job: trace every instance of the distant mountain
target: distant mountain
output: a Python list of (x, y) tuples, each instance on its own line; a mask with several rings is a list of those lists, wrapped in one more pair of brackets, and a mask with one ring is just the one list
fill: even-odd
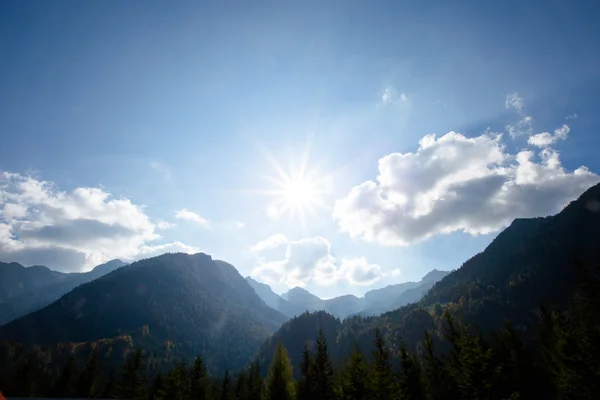
[(365, 307), (357, 314), (361, 316), (374, 316), (397, 309), (408, 304), (417, 302), (440, 280), (450, 273), (449, 271), (441, 271), (434, 269), (427, 274), (418, 282), (407, 282), (388, 286), (384, 288), (370, 291), (366, 293), (364, 298)]
[(29, 313), (40, 309), (58, 299), (79, 285), (91, 281), (127, 264), (120, 260), (116, 259), (97, 266), (91, 271), (83, 273), (65, 273), (54, 271), (42, 266), (25, 267), (16, 263), (0, 263), (0, 326)]
[(78, 287), (47, 307), (0, 327), (0, 339), (14, 340), (26, 344), (50, 345), (55, 343), (74, 342), (86, 343), (127, 336), (132, 347), (141, 346), (160, 359), (165, 357), (188, 358), (200, 354), (215, 371), (232, 370), (245, 364), (263, 341), (285, 321), (286, 317), (266, 305), (233, 266), (201, 253), (191, 255), (178, 253), (164, 255), (136, 262)]
[(329, 342), (331, 354), (339, 356), (346, 354), (357, 341), (364, 352), (369, 353), (372, 348), (374, 327), (379, 327), (390, 346), (395, 348), (404, 342), (410, 349), (423, 342), (423, 332), (429, 331), (440, 350), (445, 348), (444, 340), (445, 324), (442, 315), (445, 310), (461, 321), (478, 325), (484, 335), (500, 328), (508, 319), (527, 341), (534, 340), (539, 322), (539, 304), (555, 305), (565, 308), (570, 306), (577, 285), (576, 268), (591, 269), (600, 262), (600, 184), (589, 189), (555, 216), (529, 219), (517, 219), (494, 239), (486, 249), (465, 262), (461, 267), (444, 276), (444, 272), (434, 271), (423, 278), (431, 288), (415, 287), (404, 290), (396, 301), (407, 301), (412, 303), (398, 309), (370, 318), (350, 317), (340, 323), (316, 314), (306, 314), (289, 321), (261, 347), (258, 358), (267, 364), (276, 340), (281, 340), (288, 350), (305, 341), (313, 341), (317, 328), (335, 329), (333, 342)]
[(302, 314), (305, 311), (304, 308), (286, 300), (274, 292), (269, 285), (257, 281), (250, 277), (245, 278), (248, 283), (255, 291), (258, 296), (270, 307), (280, 312), (289, 317), (291, 317)]
[(432, 270), (420, 282), (408, 282), (389, 286), (367, 292), (363, 298), (359, 298), (353, 295), (346, 295), (324, 300), (316, 296), (305, 289), (298, 287), (293, 288), (280, 296), (273, 292), (269, 286), (248, 277), (246, 279), (265, 303), (271, 307), (289, 316), (296, 316), (306, 311), (312, 312), (317, 311), (326, 311), (334, 316), (342, 319), (352, 315), (371, 316), (378, 315), (396, 309), (409, 303), (418, 301), (435, 283), (449, 273), (445, 271)]
[(294, 287), (287, 292), (283, 293), (281, 297), (308, 310), (312, 311), (324, 308), (325, 301), (321, 299), (305, 289), (298, 287)]

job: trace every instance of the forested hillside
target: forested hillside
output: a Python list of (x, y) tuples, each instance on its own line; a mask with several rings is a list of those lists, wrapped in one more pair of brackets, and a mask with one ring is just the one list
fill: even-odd
[[(137, 262), (77, 288), (46, 308), (12, 322), (0, 328), (0, 338), (28, 345), (55, 347), (57, 343), (84, 343), (108, 341), (129, 342), (129, 348), (141, 346), (152, 353), (157, 361), (191, 357), (197, 354), (203, 354), (208, 364), (217, 372), (229, 368), (235, 368), (246, 363), (264, 340), (285, 321), (285, 317), (264, 304), (232, 265), (214, 260), (201, 253), (194, 255), (180, 254), (169, 254)], [(107, 347), (106, 351), (114, 355), (112, 347)]]
[[(78, 365), (74, 358), (68, 358), (54, 374), (31, 352), (24, 354), (17, 369), (0, 375), (0, 388), (9, 394), (23, 396), (45, 395), (49, 396), (157, 400), (223, 400), (370, 400), (374, 399), (441, 400), (483, 399), (496, 400), (531, 399), (594, 399), (600, 397), (600, 352), (596, 344), (600, 339), (600, 330), (596, 318), (600, 308), (600, 268), (593, 272), (581, 269), (579, 293), (573, 299), (572, 311), (568, 313), (558, 310), (540, 309), (535, 346), (527, 345), (513, 326), (507, 324), (487, 338), (471, 327), (459, 324), (447, 311), (443, 318), (443, 336), (449, 350), (443, 358), (437, 354), (434, 342), (427, 332), (416, 352), (402, 344), (393, 347), (378, 327), (373, 330), (373, 341), (367, 350), (361, 350), (357, 345), (336, 363), (332, 357), (331, 346), (336, 341), (327, 339), (333, 334), (319, 330), (314, 339), (288, 351), (281, 341), (277, 340), (268, 368), (262, 369), (258, 361), (234, 373), (227, 371), (219, 377), (211, 377), (202, 358), (198, 357), (191, 363), (180, 362), (167, 373), (148, 372), (143, 352), (139, 350), (130, 355), (119, 372), (104, 372), (96, 352), (92, 352), (87, 361)], [(336, 322), (322, 312), (298, 318), (313, 317), (335, 330)], [(281, 330), (290, 330), (286, 324)]]
[[(526, 341), (534, 341), (535, 327), (539, 320), (539, 305), (568, 307), (576, 286), (576, 268), (589, 269), (600, 261), (600, 213), (595, 205), (600, 204), (600, 184), (591, 188), (557, 215), (544, 218), (516, 220), (493, 241), (484, 251), (465, 262), (462, 266), (439, 281), (420, 301), (376, 317), (364, 318), (355, 317), (344, 320), (339, 326), (337, 335), (332, 347), (332, 354), (346, 354), (357, 340), (364, 352), (372, 345), (374, 328), (379, 327), (391, 346), (397, 348), (403, 343), (410, 349), (416, 349), (423, 342), (423, 332), (428, 331), (435, 342), (441, 342), (443, 327), (443, 314), (445, 310), (461, 321), (478, 326), (484, 334), (501, 329), (505, 321), (510, 321)], [(292, 319), (262, 347), (259, 358), (266, 361), (274, 351), (276, 340), (282, 340), (285, 347), (292, 349), (299, 343), (312, 339), (319, 329), (329, 330), (333, 321), (314, 316)], [(310, 335), (300, 337), (308, 324)], [(294, 363), (298, 362), (296, 358), (292, 357)]]
[(25, 267), (17, 263), (0, 263), (0, 325), (4, 324), (41, 308), (55, 301), (68, 292), (79, 285), (89, 282), (125, 265), (121, 260), (113, 260), (103, 264), (99, 265), (90, 271), (82, 273), (65, 273), (54, 271), (42, 266)]

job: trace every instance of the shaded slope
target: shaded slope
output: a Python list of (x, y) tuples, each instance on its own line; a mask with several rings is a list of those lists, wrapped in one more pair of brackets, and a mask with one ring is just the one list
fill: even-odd
[(239, 367), (247, 361), (265, 338), (282, 324), (286, 317), (263, 303), (237, 271), (229, 264), (212, 260), (210, 256), (200, 253), (195, 255), (169, 254), (136, 262), (77, 288), (46, 308), (12, 322), (0, 328), (0, 338), (18, 341), (27, 344), (48, 344), (60, 342), (88, 342), (125, 335), (131, 335), (134, 343), (158, 354), (164, 353), (166, 349), (180, 357), (188, 358), (200, 353), (215, 370)]
[[(113, 260), (103, 264), (99, 265), (89, 272), (81, 273), (61, 273), (41, 266), (25, 267), (15, 263), (8, 264), (0, 263), (0, 286), (9, 286), (13, 285), (20, 290), (12, 290), (13, 295), (0, 301), (0, 326), (15, 319), (40, 309), (53, 302), (79, 285), (91, 281), (127, 264), (119, 260)], [(10, 279), (4, 281), (8, 268), (15, 268), (19, 274), (18, 280)]]
[[(419, 302), (405, 306), (377, 317), (364, 318), (356, 317), (347, 319), (340, 325), (335, 342), (335, 354), (342, 354), (356, 340), (364, 351), (369, 351), (373, 338), (373, 327), (380, 327), (390, 346), (396, 347), (402, 342), (413, 348), (423, 341), (423, 334), (426, 330), (432, 332), (437, 342), (442, 338), (444, 329), (442, 314), (445, 309), (466, 322), (477, 324), (484, 333), (499, 329), (507, 319), (523, 333), (526, 340), (532, 340), (539, 322), (538, 311), (540, 303), (568, 307), (576, 286), (576, 264), (589, 268), (600, 261), (600, 185), (595, 185), (553, 217), (516, 220), (507, 228), (481, 253), (473, 257), (435, 284)], [(314, 336), (306, 336), (303, 340), (314, 340)], [(296, 341), (302, 340), (291, 333)], [(268, 354), (264, 347), (261, 354)], [(285, 332), (276, 334), (282, 336)]]

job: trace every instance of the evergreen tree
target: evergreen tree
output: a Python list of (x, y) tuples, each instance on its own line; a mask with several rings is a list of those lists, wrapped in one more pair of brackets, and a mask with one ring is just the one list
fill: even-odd
[(358, 344), (355, 344), (355, 347), (345, 368), (342, 380), (342, 395), (344, 399), (351, 400), (364, 400), (371, 399), (371, 387), (370, 376), (366, 362)]
[(454, 386), (449, 384), (449, 381), (442, 361), (435, 356), (434, 345), (433, 340), (430, 334), (426, 331), (425, 336), (425, 355), (423, 365), (423, 379), (426, 392), (426, 396), (427, 400), (435, 400), (439, 399), (454, 400), (459, 400), (459, 396), (454, 389)]
[(115, 395), (119, 398), (134, 400), (144, 400), (146, 397), (146, 370), (145, 363), (142, 351), (138, 349), (127, 359), (120, 379), (115, 389)]
[(374, 360), (373, 369), (373, 400), (390, 400), (394, 399), (397, 389), (393, 370), (389, 358), (389, 354), (385, 346), (385, 341), (379, 328), (376, 328), (374, 344), (375, 348), (373, 355)]
[(298, 383), (298, 391), (297, 395), (299, 400), (313, 400), (315, 392), (314, 371), (314, 358), (309, 349), (307, 343), (304, 343), (302, 358), (299, 368), (300, 369), (301, 377)]
[(110, 368), (108, 374), (108, 378), (103, 386), (104, 386), (103, 394), (102, 398), (114, 398), (115, 396), (116, 389), (117, 383), (116, 381), (114, 368)]
[(228, 370), (226, 370), (223, 378), (221, 382), (219, 398), (221, 400), (230, 400), (232, 399), (232, 395), (231, 378)]
[(77, 395), (81, 397), (90, 398), (101, 398), (103, 394), (103, 390), (100, 373), (101, 374), (100, 364), (98, 358), (97, 350), (93, 350), (87, 364), (82, 370), (77, 382)]
[(247, 383), (248, 387), (247, 396), (248, 400), (262, 400), (263, 383), (263, 379), (260, 373), (260, 369), (258, 359), (255, 362), (251, 364), (249, 371)]
[(190, 386), (188, 382), (188, 371), (185, 362), (182, 361), (177, 364), (175, 368), (168, 373), (165, 380), (162, 395), (163, 399), (178, 400), (187, 400), (189, 397), (189, 392)]
[(66, 364), (63, 367), (60, 375), (53, 388), (52, 393), (52, 397), (66, 397), (64, 398), (73, 397), (76, 395), (77, 387), (77, 376), (78, 378), (77, 366), (75, 358), (72, 355), (68, 357)]
[(279, 340), (274, 356), (274, 357), (269, 369), (266, 381), (263, 399), (266, 400), (292, 400), (296, 398), (295, 387), (293, 379), (293, 373), (291, 363), (286, 350)]
[(148, 398), (150, 400), (165, 400), (163, 394), (165, 389), (164, 385), (164, 381), (161, 372), (157, 373), (152, 382)]
[(202, 359), (199, 355), (195, 360), (193, 365), (190, 370), (190, 400), (206, 400), (208, 397), (208, 392), (210, 384), (205, 366)]
[(332, 363), (329, 354), (326, 341), (322, 330), (319, 330), (317, 338), (317, 345), (314, 363), (314, 376), (315, 392), (314, 390), (315, 399), (320, 400), (328, 400), (333, 398), (334, 394), (334, 389), (333, 382), (334, 372)]
[(246, 400), (248, 396), (248, 385), (246, 372), (243, 370), (237, 374), (234, 392), (234, 398), (237, 400)]
[(425, 400), (425, 393), (423, 387), (421, 372), (421, 366), (419, 362), (413, 354), (409, 354), (404, 344), (402, 344), (400, 348), (400, 368), (399, 382), (401, 399), (412, 400)]

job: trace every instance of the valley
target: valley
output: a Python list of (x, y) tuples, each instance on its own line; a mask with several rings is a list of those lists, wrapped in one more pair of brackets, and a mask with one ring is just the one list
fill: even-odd
[[(582, 274), (589, 277), (588, 284), (594, 283), (592, 271), (600, 258), (600, 216), (593, 204), (600, 202), (600, 184), (591, 188), (556, 215), (544, 218), (516, 220), (485, 249), (451, 272), (432, 271), (419, 282), (410, 282), (368, 292), (362, 299), (350, 295), (323, 301), (300, 287), (278, 296), (268, 286), (241, 276), (234, 266), (204, 254), (166, 254), (125, 265), (115, 261), (96, 278), (78, 285), (55, 301), (0, 327), (0, 370), (2, 378), (17, 383), (16, 373), (34, 362), (52, 376), (64, 370), (65, 362), (84, 363), (95, 356), (108, 372), (120, 370), (124, 358), (129, 360), (138, 348), (148, 374), (167, 373), (182, 360), (189, 364), (200, 355), (209, 374), (216, 377), (243, 370), (249, 365), (256, 365), (256, 371), (266, 371), (284, 348), (295, 378), (302, 378), (303, 347), (307, 344), (310, 351), (318, 351), (318, 345), (328, 344), (327, 353), (334, 365), (339, 365), (355, 350), (368, 355), (380, 336), (390, 353), (390, 364), (403, 363), (402, 348), (412, 352), (423, 348), (425, 331), (438, 352), (445, 353), (457, 343), (447, 336), (449, 318), (479, 328), (487, 341), (509, 321), (526, 346), (535, 346), (540, 323), (539, 304), (569, 308)], [(4, 299), (17, 298), (40, 286), (40, 281), (30, 277), (26, 268), (12, 264), (2, 264), (1, 271), (24, 281), (22, 292), (11, 292)], [(73, 278), (34, 266), (33, 273), (41, 272), (51, 277), (52, 286)], [(586, 308), (596, 304), (590, 299)]]

